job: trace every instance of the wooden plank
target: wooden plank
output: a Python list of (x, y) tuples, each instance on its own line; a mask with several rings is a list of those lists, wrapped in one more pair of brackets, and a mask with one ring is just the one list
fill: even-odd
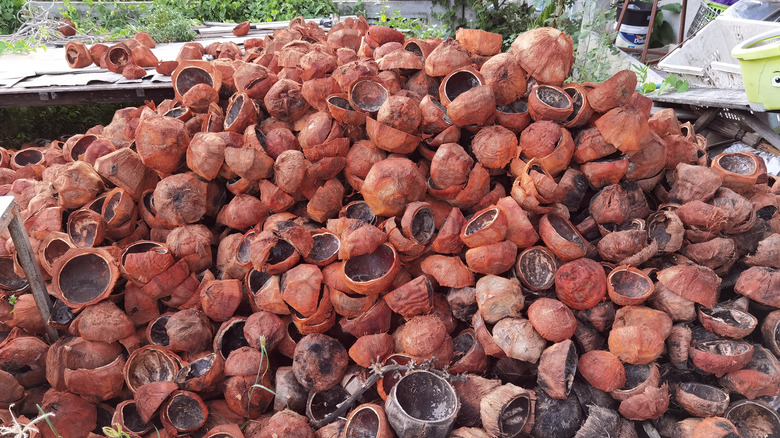
[(692, 88), (687, 91), (682, 93), (671, 93), (660, 95), (650, 95), (649, 97), (655, 102), (659, 102), (688, 105), (700, 107), (711, 107), (750, 110), (750, 105), (744, 90), (734, 90), (710, 88)]
[(717, 116), (720, 110), (719, 108), (709, 108), (705, 110), (695, 122), (694, 125), (694, 131), (698, 133), (710, 124)]
[(92, 85), (84, 87), (51, 87), (29, 88), (12, 88), (0, 89), (0, 108), (92, 104), (117, 103), (140, 103), (146, 100), (152, 100), (156, 102), (175, 97), (171, 83), (153, 83), (149, 82), (141, 84), (110, 84)]
[(739, 114), (742, 118), (744, 124), (748, 126), (761, 136), (766, 141), (776, 148), (780, 148), (780, 136), (764, 123), (758, 119), (753, 114), (746, 112), (741, 112)]

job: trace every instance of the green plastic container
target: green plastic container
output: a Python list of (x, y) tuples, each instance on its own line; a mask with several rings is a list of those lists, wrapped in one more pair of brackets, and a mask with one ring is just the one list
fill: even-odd
[(758, 35), (743, 42), (731, 50), (731, 55), (739, 60), (741, 72), (747, 95), (753, 109), (761, 111), (766, 110), (780, 110), (780, 30), (773, 30)]

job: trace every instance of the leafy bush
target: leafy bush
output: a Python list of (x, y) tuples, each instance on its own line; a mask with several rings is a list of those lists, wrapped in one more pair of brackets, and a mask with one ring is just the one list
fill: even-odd
[(185, 41), (192, 41), (195, 37), (196, 33), (192, 30), (193, 20), (188, 18), (184, 10), (163, 1), (155, 1), (152, 11), (144, 15), (141, 19), (143, 24), (141, 29), (149, 33), (156, 43), (163, 43)]
[(299, 15), (305, 18), (324, 17), (338, 12), (336, 5), (330, 0), (255, 0), (247, 3), (248, 12), (247, 13), (250, 19), (258, 21), (280, 21), (291, 20)]
[(445, 26), (438, 24), (429, 24), (426, 20), (414, 18), (404, 18), (398, 10), (394, 10), (392, 16), (389, 16), (386, 11), (382, 12), (379, 18), (379, 24), (403, 31), (404, 31), (407, 37), (415, 37), (423, 39), (430, 38), (446, 38), (449, 34), (448, 30)]
[(23, 0), (0, 0), (0, 34), (10, 34), (16, 31), (19, 27), (21, 23), (18, 20), (17, 15), (23, 3)]
[(64, 0), (64, 8), (60, 10), (63, 16), (70, 19), (80, 31), (94, 35), (101, 35), (110, 36), (118, 39), (132, 37), (139, 23), (139, 18), (147, 12), (146, 4), (129, 4), (121, 2), (83, 0), (88, 7), (85, 11), (78, 11), (69, 0)]

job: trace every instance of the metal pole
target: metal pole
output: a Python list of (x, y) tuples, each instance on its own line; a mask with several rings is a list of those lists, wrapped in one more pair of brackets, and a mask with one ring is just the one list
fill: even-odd
[(51, 304), (38, 263), (33, 253), (26, 230), (23, 223), (18, 206), (12, 196), (2, 196), (0, 200), (0, 228), (7, 226), (16, 249), (19, 261), (25, 273), (27, 280), (44, 323), (47, 339), (51, 343), (57, 340), (58, 336), (57, 332), (49, 323), (51, 319)]

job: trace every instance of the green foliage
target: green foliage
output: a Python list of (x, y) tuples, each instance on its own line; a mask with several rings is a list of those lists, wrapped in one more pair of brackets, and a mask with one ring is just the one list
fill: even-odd
[(30, 38), (20, 40), (13, 42), (4, 41), (0, 40), (0, 55), (11, 53), (20, 54), (25, 54), (30, 53), (40, 48), (46, 49), (45, 45), (38, 42), (34, 38), (30, 37)]
[(659, 88), (658, 93), (660, 95), (670, 91), (675, 91), (679, 93), (683, 93), (689, 89), (689, 82), (686, 80), (682, 80), (675, 75), (672, 74), (663, 80)]
[(366, 17), (368, 16), (366, 8), (363, 0), (357, 0), (354, 5), (340, 10), (340, 13), (346, 15), (354, 15), (359, 17), (362, 16)]
[(639, 92), (646, 95), (658, 91), (658, 95), (664, 94), (673, 91), (681, 93), (687, 91), (689, 88), (689, 83), (687, 80), (683, 80), (673, 74), (667, 77), (659, 84), (648, 82), (648, 67), (632, 65), (632, 68), (636, 73), (638, 77), (638, 86)]
[(147, 32), (151, 35), (155, 42), (160, 43), (187, 41), (192, 41), (196, 34), (192, 29), (194, 23), (192, 19), (188, 18), (185, 10), (163, 0), (155, 0), (153, 9), (141, 18), (143, 25), (141, 29)]
[(246, 7), (244, 2), (233, 0), (198, 0), (191, 2), (192, 6), (188, 9), (196, 14), (195, 18), (202, 21), (235, 22), (240, 21), (246, 14)]
[[(92, 105), (7, 108), (0, 109), (0, 145), (9, 148), (18, 148), (25, 143), (41, 138), (50, 140), (85, 132), (90, 128), (99, 124), (106, 125), (111, 122), (115, 111), (129, 105), (111, 104), (94, 104)], [(144, 104), (140, 100), (134, 104)]]
[(247, 16), (256, 21), (280, 21), (291, 20), (299, 15), (305, 18), (324, 17), (338, 12), (336, 5), (330, 0), (254, 0), (246, 4), (248, 8)]
[[(537, 9), (524, 3), (508, 0), (433, 0), (433, 4), (442, 6), (445, 12), (435, 15), (444, 25), (445, 36), (454, 36), (455, 31), (459, 28), (474, 28), (501, 34), (504, 38), (505, 48), (513, 41), (516, 35), (532, 27), (535, 21), (534, 13)], [(466, 19), (466, 8), (471, 8), (476, 14), (476, 20), (470, 21)]]
[(131, 4), (120, 2), (87, 0), (83, 2), (89, 7), (84, 11), (77, 10), (70, 0), (64, 0), (64, 7), (60, 11), (64, 17), (69, 18), (76, 26), (77, 30), (87, 34), (106, 36), (117, 39), (130, 38), (136, 33), (140, 24), (139, 19), (145, 13), (147, 8), (145, 4)]
[(612, 44), (617, 32), (607, 31), (615, 20), (616, 11), (613, 6), (605, 5), (602, 9), (586, 9), (582, 12), (570, 15), (566, 12), (561, 16), (559, 28), (572, 37), (574, 45), (575, 61), (572, 71), (572, 80), (576, 82), (601, 82), (610, 77), (612, 73), (609, 61), (610, 56), (616, 54), (619, 50)]
[(23, 0), (0, 0), (0, 34), (10, 34), (16, 31), (21, 24), (18, 19), (17, 15), (23, 3)]
[(121, 424), (116, 423), (116, 429), (109, 427), (102, 427), (102, 431), (105, 436), (109, 438), (133, 438), (122, 430)]
[(649, 44), (651, 48), (657, 48), (662, 47), (675, 41), (674, 30), (669, 22), (665, 20), (664, 11), (675, 13), (680, 13), (682, 9), (681, 3), (673, 3), (661, 6), (657, 12), (653, 27), (653, 31), (650, 38)]
[[(17, 298), (16, 295), (10, 295), (12, 296), (8, 297), (8, 304), (12, 307), (14, 307), (18, 300), (18, 296)], [(10, 313), (14, 313), (14, 309), (12, 309)]]
[(427, 20), (414, 18), (406, 18), (401, 15), (400, 11), (394, 9), (392, 17), (387, 15), (386, 7), (384, 3), (382, 12), (379, 18), (379, 24), (403, 31), (407, 37), (415, 37), (424, 39), (429, 38), (444, 38), (448, 35), (447, 31), (443, 25), (435, 24), (428, 24)]

